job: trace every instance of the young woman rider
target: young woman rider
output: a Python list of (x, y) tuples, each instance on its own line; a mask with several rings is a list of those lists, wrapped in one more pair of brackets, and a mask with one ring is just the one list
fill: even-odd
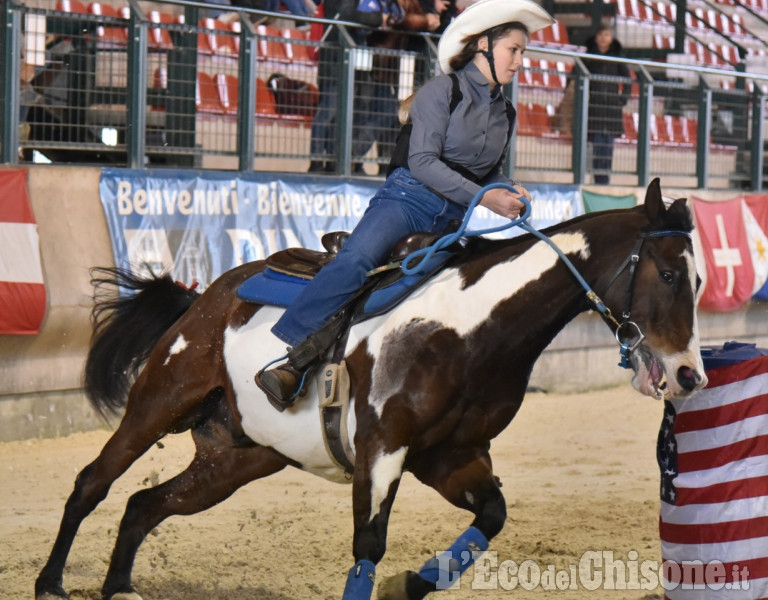
[[(516, 192), (498, 188), (485, 192), (479, 204), (509, 219), (517, 218), (524, 208), (520, 196), (531, 197), (526, 189), (503, 176), (501, 169), (514, 123), (514, 110), (503, 95), (502, 86), (510, 83), (520, 68), (530, 34), (552, 24), (555, 20), (532, 0), (479, 0), (460, 13), (442, 35), (438, 47), (438, 57), (443, 74), (433, 78), (417, 92), (410, 106), (411, 131), (406, 160), (392, 172), (372, 199), (365, 213), (335, 258), (319, 272), (273, 327), (272, 333), (292, 347), (286, 363), (256, 374), (256, 382), (277, 409), (282, 410), (292, 405), (300, 390), (303, 371), (317, 362), (325, 349), (314, 343), (311, 334), (320, 330), (363, 285), (367, 272), (385, 262), (396, 243), (405, 235), (416, 232), (442, 233), (452, 221), (462, 219), (472, 198), (483, 186), (497, 182), (514, 183)], [(456, 73), (461, 100), (452, 107), (454, 84), (449, 73)]]

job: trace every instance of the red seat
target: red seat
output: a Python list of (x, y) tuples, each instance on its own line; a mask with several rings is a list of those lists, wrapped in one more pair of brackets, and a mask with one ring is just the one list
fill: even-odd
[(88, 14), (88, 9), (83, 3), (78, 0), (58, 0), (56, 4), (56, 10), (63, 12), (72, 13)]
[(554, 135), (553, 134), (550, 117), (545, 106), (538, 104), (532, 104), (530, 108), (531, 112), (531, 117), (536, 137), (542, 137)]
[[(163, 50), (168, 50), (173, 49), (174, 45), (168, 29), (156, 27), (149, 29), (148, 35), (148, 46), (150, 49)], [(150, 22), (158, 24), (170, 24), (178, 22), (173, 16), (154, 10), (148, 14)]]
[(535, 124), (533, 117), (532, 103), (527, 103), (518, 106), (517, 117), (517, 136), (528, 136), (535, 137), (537, 134)]
[(619, 140), (626, 142), (637, 142), (637, 125), (638, 113), (633, 113), (623, 112), (622, 114), (624, 129), (624, 133)]
[[(204, 18), (197, 23), (200, 29), (210, 30), (198, 34), (198, 51), (203, 54), (216, 55), (226, 55), (236, 56), (238, 52), (232, 28), (227, 26), (224, 22), (213, 18)], [(238, 27), (241, 24), (237, 22)]]
[[(105, 47), (126, 46), (128, 38), (128, 31), (126, 27), (119, 27), (98, 25), (96, 29), (98, 45)], [(88, 12), (94, 15), (106, 17), (113, 19), (123, 19), (122, 14), (111, 5), (98, 2), (91, 2), (88, 7)]]
[(226, 115), (236, 115), (238, 111), (239, 89), (239, 81), (236, 76), (229, 74), (218, 73), (215, 78), (219, 99)]
[(549, 73), (543, 70), (542, 63), (546, 63), (548, 68), (548, 63), (543, 60), (541, 61), (524, 56), (523, 59), (523, 67), (521, 75), (520, 84), (535, 87), (547, 87), (549, 83)]
[(153, 76), (153, 82), (152, 87), (156, 89), (167, 89), (168, 83), (168, 74), (166, 66), (160, 66), (155, 69)]
[(242, 27), (241, 23), (239, 19), (234, 19), (236, 20), (231, 21), (229, 25), (230, 29), (233, 33), (232, 40), (236, 53), (239, 54), (240, 50), (241, 37)]
[(196, 103), (197, 111), (201, 113), (220, 114), (224, 114), (224, 108), (221, 103), (216, 83), (211, 76), (203, 72), (198, 72), (196, 84)]
[(292, 63), (312, 65), (316, 62), (314, 56), (314, 47), (305, 43), (294, 43), (294, 40), (298, 42), (306, 42), (307, 38), (302, 31), (294, 28), (282, 29), (282, 35), (286, 40), (285, 47), (287, 56)]
[(258, 44), (258, 60), (269, 60), (286, 63), (290, 62), (286, 52), (286, 47), (282, 41), (282, 37), (278, 31), (274, 26), (261, 24), (257, 28), (257, 32), (259, 37)]
[(255, 111), (257, 115), (270, 118), (278, 118), (277, 116), (276, 103), (274, 95), (263, 79), (257, 77), (256, 84), (256, 102)]

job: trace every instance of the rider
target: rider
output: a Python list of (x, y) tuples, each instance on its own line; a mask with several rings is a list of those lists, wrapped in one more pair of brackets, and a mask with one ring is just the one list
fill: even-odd
[[(469, 203), (482, 187), (499, 182), (514, 185), (516, 192), (501, 187), (485, 191), (479, 204), (509, 219), (517, 218), (525, 208), (520, 197), (530, 198), (528, 190), (503, 176), (501, 169), (510, 139), (515, 112), (503, 94), (502, 86), (510, 83), (520, 67), (530, 34), (552, 24), (553, 18), (533, 0), (480, 0), (463, 11), (442, 34), (438, 49), (438, 58), (443, 75), (435, 76), (417, 92), (410, 106), (411, 134), (406, 159), (389, 176), (371, 200), (365, 213), (336, 256), (305, 288), (271, 330), (276, 336), (293, 347), (285, 364), (256, 374), (256, 382), (279, 411), (291, 406), (300, 392), (304, 371), (317, 362), (326, 348), (316, 334), (364, 284), (367, 272), (385, 262), (397, 241), (407, 234), (418, 232), (442, 233), (452, 221), (463, 219)], [(459, 104), (452, 105), (454, 85), (449, 73), (455, 73), (460, 92)]]

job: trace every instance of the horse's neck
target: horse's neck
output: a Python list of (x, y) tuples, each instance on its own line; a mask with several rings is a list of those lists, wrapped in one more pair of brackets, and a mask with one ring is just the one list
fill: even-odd
[[(589, 308), (586, 291), (552, 248), (543, 241), (501, 244), (492, 262), (493, 252), (473, 263), (469, 261), (461, 267), (470, 283), (467, 288), (468, 293), (473, 287), (495, 289), (497, 295), (488, 294), (489, 310), (486, 321), (478, 330), (478, 336), (497, 343), (497, 351), (508, 353), (513, 360), (522, 356), (530, 359), (531, 365), (558, 333), (575, 317)], [(606, 275), (615, 272), (625, 254), (623, 248), (610, 252), (599, 246), (599, 240), (588, 234), (595, 229), (584, 225), (553, 232), (551, 239), (566, 256), (575, 264), (582, 277), (593, 287), (598, 281), (605, 283)], [(468, 309), (477, 310), (470, 305)]]

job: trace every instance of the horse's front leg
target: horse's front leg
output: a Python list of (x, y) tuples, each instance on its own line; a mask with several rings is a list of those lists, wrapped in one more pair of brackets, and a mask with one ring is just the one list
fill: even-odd
[(357, 454), (353, 484), (353, 503), (354, 525), (353, 552), (356, 563), (349, 573), (342, 600), (370, 600), (373, 590), (376, 565), (385, 554), (387, 530), (390, 513), (401, 478), (403, 465), (407, 452), (407, 447), (388, 448), (384, 442), (369, 437), (361, 444), (357, 444)]
[(433, 488), (454, 505), (471, 511), (475, 517), (470, 527), (461, 534), (447, 551), (428, 560), (418, 572), (410, 571), (401, 573), (382, 582), (378, 591), (378, 600), (421, 600), (431, 592), (451, 587), (473, 563), (478, 554), (488, 549), (489, 541), (500, 532), (506, 519), (506, 504), (497, 479), (493, 474), (491, 461), (487, 448), (441, 448), (420, 455), (414, 460), (409, 458), (409, 469), (419, 480)]

